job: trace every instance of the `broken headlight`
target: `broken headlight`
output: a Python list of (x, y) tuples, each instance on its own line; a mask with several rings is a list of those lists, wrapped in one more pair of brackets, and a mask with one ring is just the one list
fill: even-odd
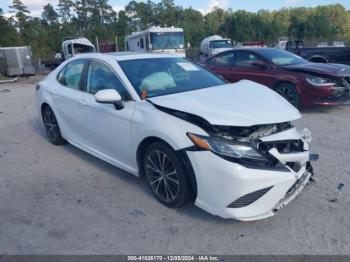
[(310, 145), (312, 141), (312, 135), (310, 130), (306, 128), (302, 129), (304, 130), (299, 131), (299, 134), (304, 141)]
[(207, 150), (211, 151), (216, 154), (222, 156), (226, 158), (231, 158), (241, 160), (246, 160), (252, 162), (259, 162), (265, 164), (267, 164), (271, 162), (264, 156), (254, 149), (253, 143), (246, 141), (235, 141), (218, 138), (213, 137), (209, 137), (191, 134), (192, 133), (187, 133), (188, 136), (195, 145), (199, 148), (203, 150)]

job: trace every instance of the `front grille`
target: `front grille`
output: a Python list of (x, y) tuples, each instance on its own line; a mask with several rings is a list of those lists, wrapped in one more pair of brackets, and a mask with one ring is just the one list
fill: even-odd
[(251, 204), (260, 198), (269, 191), (272, 187), (273, 186), (266, 188), (250, 193), (243, 196), (233, 202), (229, 205), (228, 204), (228, 208), (239, 208), (247, 206)]
[(287, 140), (282, 141), (273, 141), (263, 142), (259, 144), (260, 150), (267, 152), (273, 148), (275, 148), (277, 149), (279, 153), (283, 153), (286, 154), (291, 153), (304, 152), (304, 142), (301, 140)]

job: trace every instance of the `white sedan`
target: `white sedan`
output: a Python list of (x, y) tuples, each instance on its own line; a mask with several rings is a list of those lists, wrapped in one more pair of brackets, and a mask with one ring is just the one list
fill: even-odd
[(256, 220), (271, 216), (293, 199), (307, 183), (312, 175), (309, 148), (311, 136), (307, 130), (298, 133), (290, 121), (300, 118), (299, 112), (278, 94), (263, 86), (246, 80), (233, 84), (228, 84), (220, 78), (186, 59), (171, 55), (116, 53), (112, 54), (90, 54), (80, 55), (63, 63), (36, 86), (37, 105), (49, 139), (54, 145), (69, 143), (136, 176), (145, 176), (154, 195), (163, 204), (170, 207), (180, 207), (190, 202), (211, 213), (222, 217), (243, 220)]

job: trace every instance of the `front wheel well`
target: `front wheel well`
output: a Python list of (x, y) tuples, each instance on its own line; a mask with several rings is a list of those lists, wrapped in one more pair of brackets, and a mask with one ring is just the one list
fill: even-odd
[(164, 143), (171, 147), (168, 143), (164, 141), (164, 140), (157, 137), (148, 137), (143, 140), (142, 141), (139, 145), (137, 149), (136, 156), (137, 164), (139, 168), (139, 170), (142, 170), (142, 157), (146, 150), (148, 146), (155, 142), (159, 142)]
[[(190, 182), (192, 188), (193, 200), (197, 197), (197, 183), (194, 171), (191, 162), (184, 149), (180, 150), (175, 151), (175, 152), (185, 167), (187, 172), (189, 176)], [(157, 137), (148, 137), (143, 140), (142, 140), (137, 149), (136, 154), (136, 158), (140, 176), (144, 176), (143, 172), (142, 163), (143, 156), (147, 147), (153, 143), (158, 142), (163, 143), (167, 145), (171, 148), (173, 147), (168, 143), (162, 139)]]

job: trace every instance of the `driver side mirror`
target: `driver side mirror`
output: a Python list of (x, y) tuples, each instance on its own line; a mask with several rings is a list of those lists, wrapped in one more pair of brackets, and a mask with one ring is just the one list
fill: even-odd
[(122, 101), (122, 99), (119, 93), (114, 89), (106, 89), (104, 90), (100, 90), (95, 94), (95, 98), (96, 102), (100, 103), (109, 104), (113, 104), (118, 111), (124, 107)]
[(266, 63), (260, 62), (253, 62), (251, 65), (258, 68), (262, 70), (264, 70), (268, 68), (268, 65)]

